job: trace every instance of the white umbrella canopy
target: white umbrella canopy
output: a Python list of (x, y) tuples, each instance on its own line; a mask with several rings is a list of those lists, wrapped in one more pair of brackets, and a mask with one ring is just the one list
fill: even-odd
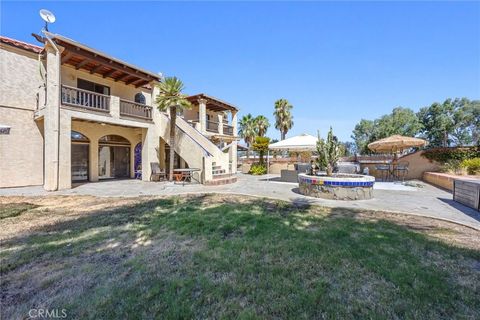
[(284, 150), (297, 152), (310, 151), (316, 151), (316, 145), (318, 138), (307, 134), (301, 134), (269, 145), (269, 150)]

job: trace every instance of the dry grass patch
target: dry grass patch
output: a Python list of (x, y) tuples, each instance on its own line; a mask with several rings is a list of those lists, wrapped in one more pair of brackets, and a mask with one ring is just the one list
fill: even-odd
[(71, 318), (232, 318), (428, 318), (480, 318), (480, 235), (477, 231), (450, 223), (426, 218), (379, 212), (291, 205), (285, 202), (230, 195), (197, 195), (165, 198), (100, 198), (88, 196), (16, 197), (0, 198), (0, 210), (17, 210), (22, 213), (0, 220), (1, 258), (1, 317), (7, 319), (25, 317), (30, 308), (65, 308)]

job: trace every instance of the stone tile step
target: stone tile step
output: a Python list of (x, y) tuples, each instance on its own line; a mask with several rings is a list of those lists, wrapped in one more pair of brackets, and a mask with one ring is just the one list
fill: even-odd
[(221, 170), (213, 170), (212, 173), (213, 175), (224, 174), (227, 172), (223, 169), (219, 169)]
[(217, 165), (213, 166), (212, 165), (212, 170), (218, 170), (222, 169), (221, 166), (215, 166)]
[(235, 174), (227, 173), (223, 173), (221, 174), (213, 174), (213, 178), (214, 180), (233, 177), (235, 176)]
[(210, 186), (222, 185), (231, 184), (237, 182), (237, 177), (235, 176), (231, 176), (233, 177), (219, 179), (215, 179), (207, 182), (203, 185)]

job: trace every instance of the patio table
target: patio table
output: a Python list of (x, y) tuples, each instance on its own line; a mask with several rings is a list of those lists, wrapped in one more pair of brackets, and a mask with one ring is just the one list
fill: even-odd
[(199, 182), (199, 180), (193, 178), (193, 173), (196, 172), (200, 171), (200, 169), (196, 168), (182, 168), (178, 169), (174, 169), (174, 178), (176, 182), (181, 182), (185, 183), (189, 178), (192, 179), (197, 180), (195, 181)]

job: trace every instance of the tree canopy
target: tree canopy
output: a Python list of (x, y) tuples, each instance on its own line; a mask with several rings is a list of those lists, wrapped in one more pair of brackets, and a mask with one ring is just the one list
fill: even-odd
[(422, 135), (429, 141), (431, 146), (439, 146), (446, 147), (454, 145), (470, 145), (479, 143), (480, 127), (480, 101), (471, 101), (464, 98), (462, 99), (448, 99), (441, 103), (434, 103), (430, 106), (421, 108), (417, 115), (423, 125)]
[(294, 107), (285, 99), (280, 99), (275, 102), (275, 109), (274, 113), (275, 119), (275, 128), (279, 130), (281, 134), (281, 140), (284, 140), (287, 133), (293, 126), (293, 117), (290, 110)]
[(427, 140), (432, 147), (439, 146), (447, 147), (450, 146), (475, 145), (479, 143), (480, 139), (480, 101), (472, 101), (465, 98), (461, 99), (448, 99), (441, 103), (434, 103), (429, 106), (421, 108), (418, 114), (408, 108), (398, 107), (393, 109), (391, 113), (384, 115), (379, 118), (372, 120), (362, 119), (355, 127), (351, 136), (355, 143), (357, 152), (364, 153), (371, 153), (367, 146), (371, 142), (396, 134), (413, 137), (418, 136)]
[(257, 133), (259, 134), (257, 135), (261, 137), (265, 136), (266, 133), (270, 125), (269, 121), (265, 116), (261, 115), (259, 115), (254, 119)]

